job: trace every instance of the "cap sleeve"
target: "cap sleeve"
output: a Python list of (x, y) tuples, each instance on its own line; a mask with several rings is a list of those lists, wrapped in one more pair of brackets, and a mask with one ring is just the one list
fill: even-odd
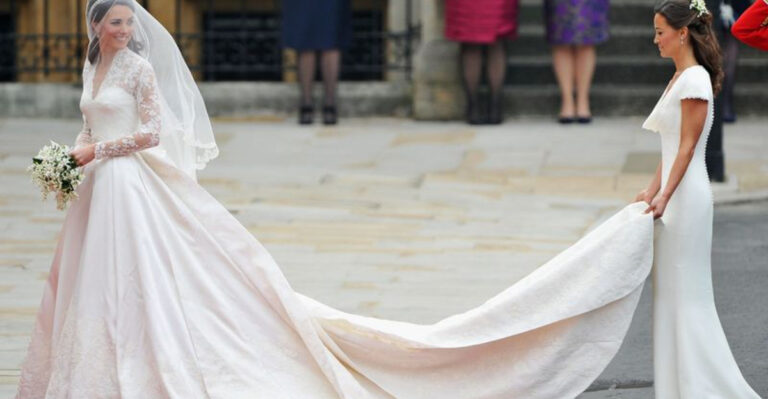
[(689, 99), (699, 99), (707, 101), (712, 101), (713, 96), (710, 77), (708, 72), (702, 67), (695, 67), (695, 70), (689, 71), (689, 73), (681, 77), (680, 86), (678, 93), (680, 100)]

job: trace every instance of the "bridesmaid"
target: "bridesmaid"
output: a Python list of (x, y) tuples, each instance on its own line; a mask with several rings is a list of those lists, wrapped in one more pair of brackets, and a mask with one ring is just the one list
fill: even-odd
[(756, 0), (752, 6), (745, 12), (741, 16), (732, 27), (731, 32), (733, 36), (746, 44), (763, 50), (768, 52), (768, 0)]
[(323, 124), (336, 124), (337, 120), (336, 94), (341, 60), (341, 50), (347, 47), (351, 40), (351, 17), (350, 0), (282, 0), (282, 33), (283, 47), (295, 49), (298, 56), (298, 74), (301, 96), (299, 110), (299, 124), (312, 124), (314, 115), (313, 86), (316, 69), (317, 59), (319, 54), (324, 89), (323, 106)]
[[(591, 122), (591, 113), (589, 101), (589, 92), (596, 64), (596, 54), (595, 45), (605, 42), (609, 36), (609, 22), (608, 18), (609, 0), (545, 0), (545, 14), (547, 29), (547, 40), (552, 47), (554, 71), (559, 85), (561, 96), (561, 106), (558, 121), (565, 124), (574, 122), (585, 123)], [(576, 97), (574, 102), (574, 84), (576, 91)]]
[[(517, 37), (517, 28), (518, 0), (445, 0), (445, 35), (448, 39), (461, 43), (461, 54), (462, 78), (467, 98), (466, 120), (470, 124), (500, 124), (502, 120), (502, 93), (506, 67), (506, 52), (504, 39), (513, 39)], [(490, 99), (487, 111), (481, 109), (478, 97), (484, 50), (487, 56), (485, 69), (490, 89)]]

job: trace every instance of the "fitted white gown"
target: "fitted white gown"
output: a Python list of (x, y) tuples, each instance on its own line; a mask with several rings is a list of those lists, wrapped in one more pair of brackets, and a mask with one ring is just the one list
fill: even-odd
[(654, 358), (654, 383), (656, 399), (760, 399), (743, 377), (730, 350), (715, 308), (711, 271), (711, 252), (713, 217), (712, 194), (705, 163), (705, 149), (713, 118), (713, 94), (708, 72), (704, 67), (697, 65), (684, 70), (670, 88), (664, 93), (642, 127), (660, 133), (662, 148), (662, 192), (666, 185), (673, 163), (678, 152), (681, 132), (681, 100), (686, 99), (700, 99), (708, 102), (708, 112), (704, 127), (687, 170), (666, 207), (662, 220), (656, 227), (653, 274), (654, 296), (653, 316)]

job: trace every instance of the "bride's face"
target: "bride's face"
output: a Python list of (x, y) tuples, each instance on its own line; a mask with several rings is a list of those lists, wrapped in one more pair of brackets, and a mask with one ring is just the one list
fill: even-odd
[(134, 13), (129, 7), (122, 5), (114, 5), (108, 12), (100, 23), (98, 29), (99, 41), (102, 49), (109, 51), (116, 51), (125, 48), (128, 44), (132, 37), (134, 29)]
[(681, 43), (682, 30), (676, 29), (669, 25), (665, 17), (657, 13), (654, 17), (654, 25), (655, 29), (654, 42), (657, 46), (660, 52), (661, 57), (668, 58), (674, 57), (679, 51), (682, 46)]

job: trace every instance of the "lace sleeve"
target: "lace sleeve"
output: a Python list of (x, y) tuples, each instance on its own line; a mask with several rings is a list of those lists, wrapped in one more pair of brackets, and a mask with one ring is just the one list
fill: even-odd
[(93, 144), (93, 139), (91, 134), (91, 130), (84, 115), (83, 116), (83, 128), (77, 136), (75, 142), (75, 150), (89, 144)]
[(137, 86), (135, 90), (135, 95), (140, 121), (138, 130), (136, 134), (111, 141), (96, 143), (95, 158), (100, 159), (126, 155), (159, 145), (159, 133), (161, 128), (159, 94), (154, 73), (150, 65), (142, 65), (138, 78)]

